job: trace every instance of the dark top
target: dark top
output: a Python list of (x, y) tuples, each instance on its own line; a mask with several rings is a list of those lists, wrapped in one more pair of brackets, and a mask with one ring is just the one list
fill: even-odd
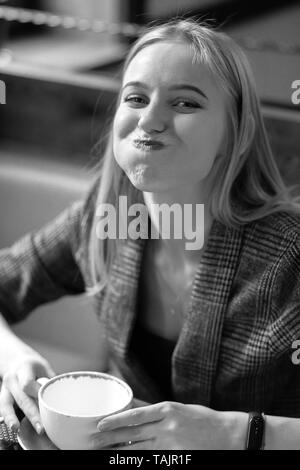
[(172, 356), (176, 343), (175, 341), (164, 338), (147, 330), (138, 323), (137, 323), (134, 329), (132, 340), (132, 351), (136, 356), (144, 369), (157, 385), (160, 389), (166, 400), (173, 400), (172, 386), (171, 381), (171, 376)]

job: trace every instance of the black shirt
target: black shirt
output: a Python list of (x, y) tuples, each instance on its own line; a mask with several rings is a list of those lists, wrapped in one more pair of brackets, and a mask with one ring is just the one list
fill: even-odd
[(172, 400), (173, 398), (171, 378), (171, 364), (172, 356), (176, 343), (175, 341), (164, 338), (147, 330), (137, 322), (134, 329), (132, 340), (132, 348), (136, 356), (146, 372), (155, 382), (165, 396), (165, 400)]

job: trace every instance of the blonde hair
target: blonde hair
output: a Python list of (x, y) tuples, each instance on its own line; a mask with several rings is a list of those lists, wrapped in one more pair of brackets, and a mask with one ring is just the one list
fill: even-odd
[[(280, 174), (270, 147), (261, 113), (254, 80), (249, 63), (242, 49), (227, 35), (204, 23), (189, 19), (176, 19), (158, 26), (151, 26), (134, 44), (128, 54), (124, 65), (123, 74), (134, 57), (142, 50), (152, 44), (165, 41), (179, 41), (190, 45), (194, 61), (206, 65), (222, 88), (227, 99), (227, 142), (221, 156), (217, 158), (212, 170), (212, 192), (210, 196), (210, 210), (213, 217), (224, 224), (233, 227), (249, 223), (278, 211), (286, 211), (300, 213), (300, 201), (291, 195), (294, 188), (287, 188)], [(129, 204), (142, 201), (141, 192), (134, 188), (124, 172), (116, 163), (112, 148), (112, 131), (110, 131), (106, 148), (101, 164), (101, 179), (96, 204), (111, 203), (118, 209), (118, 195), (127, 195)], [(107, 283), (112, 262), (122, 242), (121, 240), (98, 239), (96, 235), (96, 217), (94, 214), (90, 242), (90, 261), (92, 268), (92, 294), (99, 292)]]

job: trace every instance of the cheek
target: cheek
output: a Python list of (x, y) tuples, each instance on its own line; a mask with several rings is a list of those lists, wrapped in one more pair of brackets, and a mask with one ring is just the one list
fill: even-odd
[(135, 128), (135, 121), (131, 113), (129, 113), (121, 109), (119, 109), (116, 114), (113, 123), (113, 151), (115, 159), (121, 168), (122, 168), (126, 173), (131, 166), (130, 158), (129, 158), (131, 150), (128, 137), (131, 135)]
[(119, 109), (116, 113), (113, 124), (113, 129), (114, 139), (121, 139), (125, 138), (134, 130), (136, 121), (134, 114), (122, 109), (123, 108), (119, 108)]
[(222, 141), (224, 137), (224, 123), (222, 119), (215, 119), (214, 117), (210, 117), (206, 115), (205, 119), (203, 119), (188, 123), (181, 127), (180, 133), (190, 152), (205, 156), (209, 160), (215, 157), (218, 153)]
[(176, 132), (180, 139), (184, 144), (186, 155), (185, 164), (189, 161), (191, 165), (186, 165), (186, 170), (194, 175), (201, 175), (201, 179), (207, 176), (210, 172), (213, 166), (217, 156), (221, 150), (225, 132), (225, 128), (224, 121), (221, 116), (210, 116), (208, 113), (197, 119), (182, 119), (180, 123), (178, 123)]

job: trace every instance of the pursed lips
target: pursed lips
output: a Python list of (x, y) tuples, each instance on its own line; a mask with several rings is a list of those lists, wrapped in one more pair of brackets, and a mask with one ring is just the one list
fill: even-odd
[(140, 149), (145, 150), (145, 151), (160, 150), (166, 147), (166, 144), (163, 142), (157, 140), (151, 139), (135, 139), (133, 140), (133, 144), (136, 148)]

